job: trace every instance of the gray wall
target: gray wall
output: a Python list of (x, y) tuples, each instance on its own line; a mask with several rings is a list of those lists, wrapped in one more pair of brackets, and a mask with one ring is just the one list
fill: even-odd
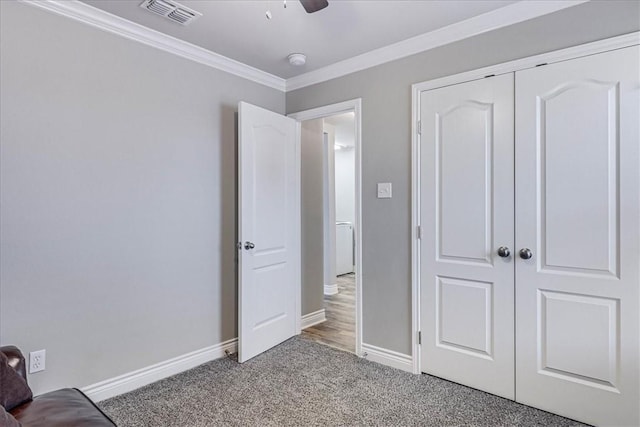
[(285, 94), (24, 4), (0, 1), (1, 13), (1, 150), (0, 343), (19, 345), (25, 352), (47, 349), (47, 369), (28, 378), (36, 393), (64, 386), (84, 386), (236, 337), (236, 270), (234, 245), (236, 230), (236, 104), (241, 99), (283, 114)]
[[(630, 1), (625, 2), (608, 1), (604, 2), (591, 2), (513, 26), (502, 29), (326, 82), (287, 93), (286, 112), (291, 113), (355, 98), (362, 97), (362, 126), (363, 280), (363, 339), (366, 343), (408, 354), (411, 350), (410, 218), (411, 84), (536, 54), (636, 31), (640, 28), (640, 2)], [(376, 198), (376, 182), (393, 182), (393, 196), (392, 200)]]
[(324, 261), (323, 184), (323, 118), (314, 120), (308, 120), (301, 123), (301, 190), (302, 258), (302, 315), (307, 314), (323, 309)]

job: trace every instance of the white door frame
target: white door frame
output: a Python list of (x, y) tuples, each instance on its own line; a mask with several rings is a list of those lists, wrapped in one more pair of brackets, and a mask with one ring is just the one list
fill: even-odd
[(355, 320), (356, 338), (355, 349), (357, 355), (361, 357), (362, 351), (362, 230), (361, 211), (362, 207), (361, 190), (361, 98), (355, 99), (289, 114), (288, 116), (298, 121), (298, 133), (300, 133), (300, 122), (308, 120), (323, 118), (348, 112), (354, 112), (355, 148), (355, 215), (356, 219), (354, 224), (356, 245), (355, 258), (356, 266), (355, 303)]
[(411, 240), (412, 280), (412, 349), (413, 373), (418, 374), (422, 373), (419, 338), (420, 326), (420, 247), (419, 242), (420, 232), (420, 196), (421, 192), (420, 183), (420, 113), (420, 93), (427, 90), (484, 78), (488, 76), (513, 72), (546, 64), (563, 61), (580, 57), (640, 44), (640, 31), (624, 35), (573, 47), (533, 56), (428, 81), (412, 84), (412, 130), (411, 173), (412, 192), (411, 207), (412, 242)]

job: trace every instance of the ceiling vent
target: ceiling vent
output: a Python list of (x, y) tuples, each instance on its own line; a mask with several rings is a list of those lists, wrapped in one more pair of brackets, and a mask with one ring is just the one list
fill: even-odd
[(196, 19), (202, 16), (202, 13), (198, 12), (172, 1), (164, 0), (146, 0), (139, 6), (141, 7), (163, 17), (182, 25), (187, 25)]

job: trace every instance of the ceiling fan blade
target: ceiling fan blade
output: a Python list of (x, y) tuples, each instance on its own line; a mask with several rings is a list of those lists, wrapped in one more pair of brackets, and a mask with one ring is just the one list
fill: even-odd
[(312, 13), (320, 10), (326, 8), (329, 4), (327, 0), (299, 0), (302, 5), (306, 11), (308, 13)]

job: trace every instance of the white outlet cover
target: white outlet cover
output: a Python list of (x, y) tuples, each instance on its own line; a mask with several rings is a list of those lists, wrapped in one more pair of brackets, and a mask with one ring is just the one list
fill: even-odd
[(42, 371), (45, 371), (46, 353), (45, 349), (37, 351), (31, 352), (29, 354), (29, 374)]
[(392, 196), (392, 184), (390, 183), (378, 183), (377, 186), (377, 197), (380, 198), (391, 198)]

